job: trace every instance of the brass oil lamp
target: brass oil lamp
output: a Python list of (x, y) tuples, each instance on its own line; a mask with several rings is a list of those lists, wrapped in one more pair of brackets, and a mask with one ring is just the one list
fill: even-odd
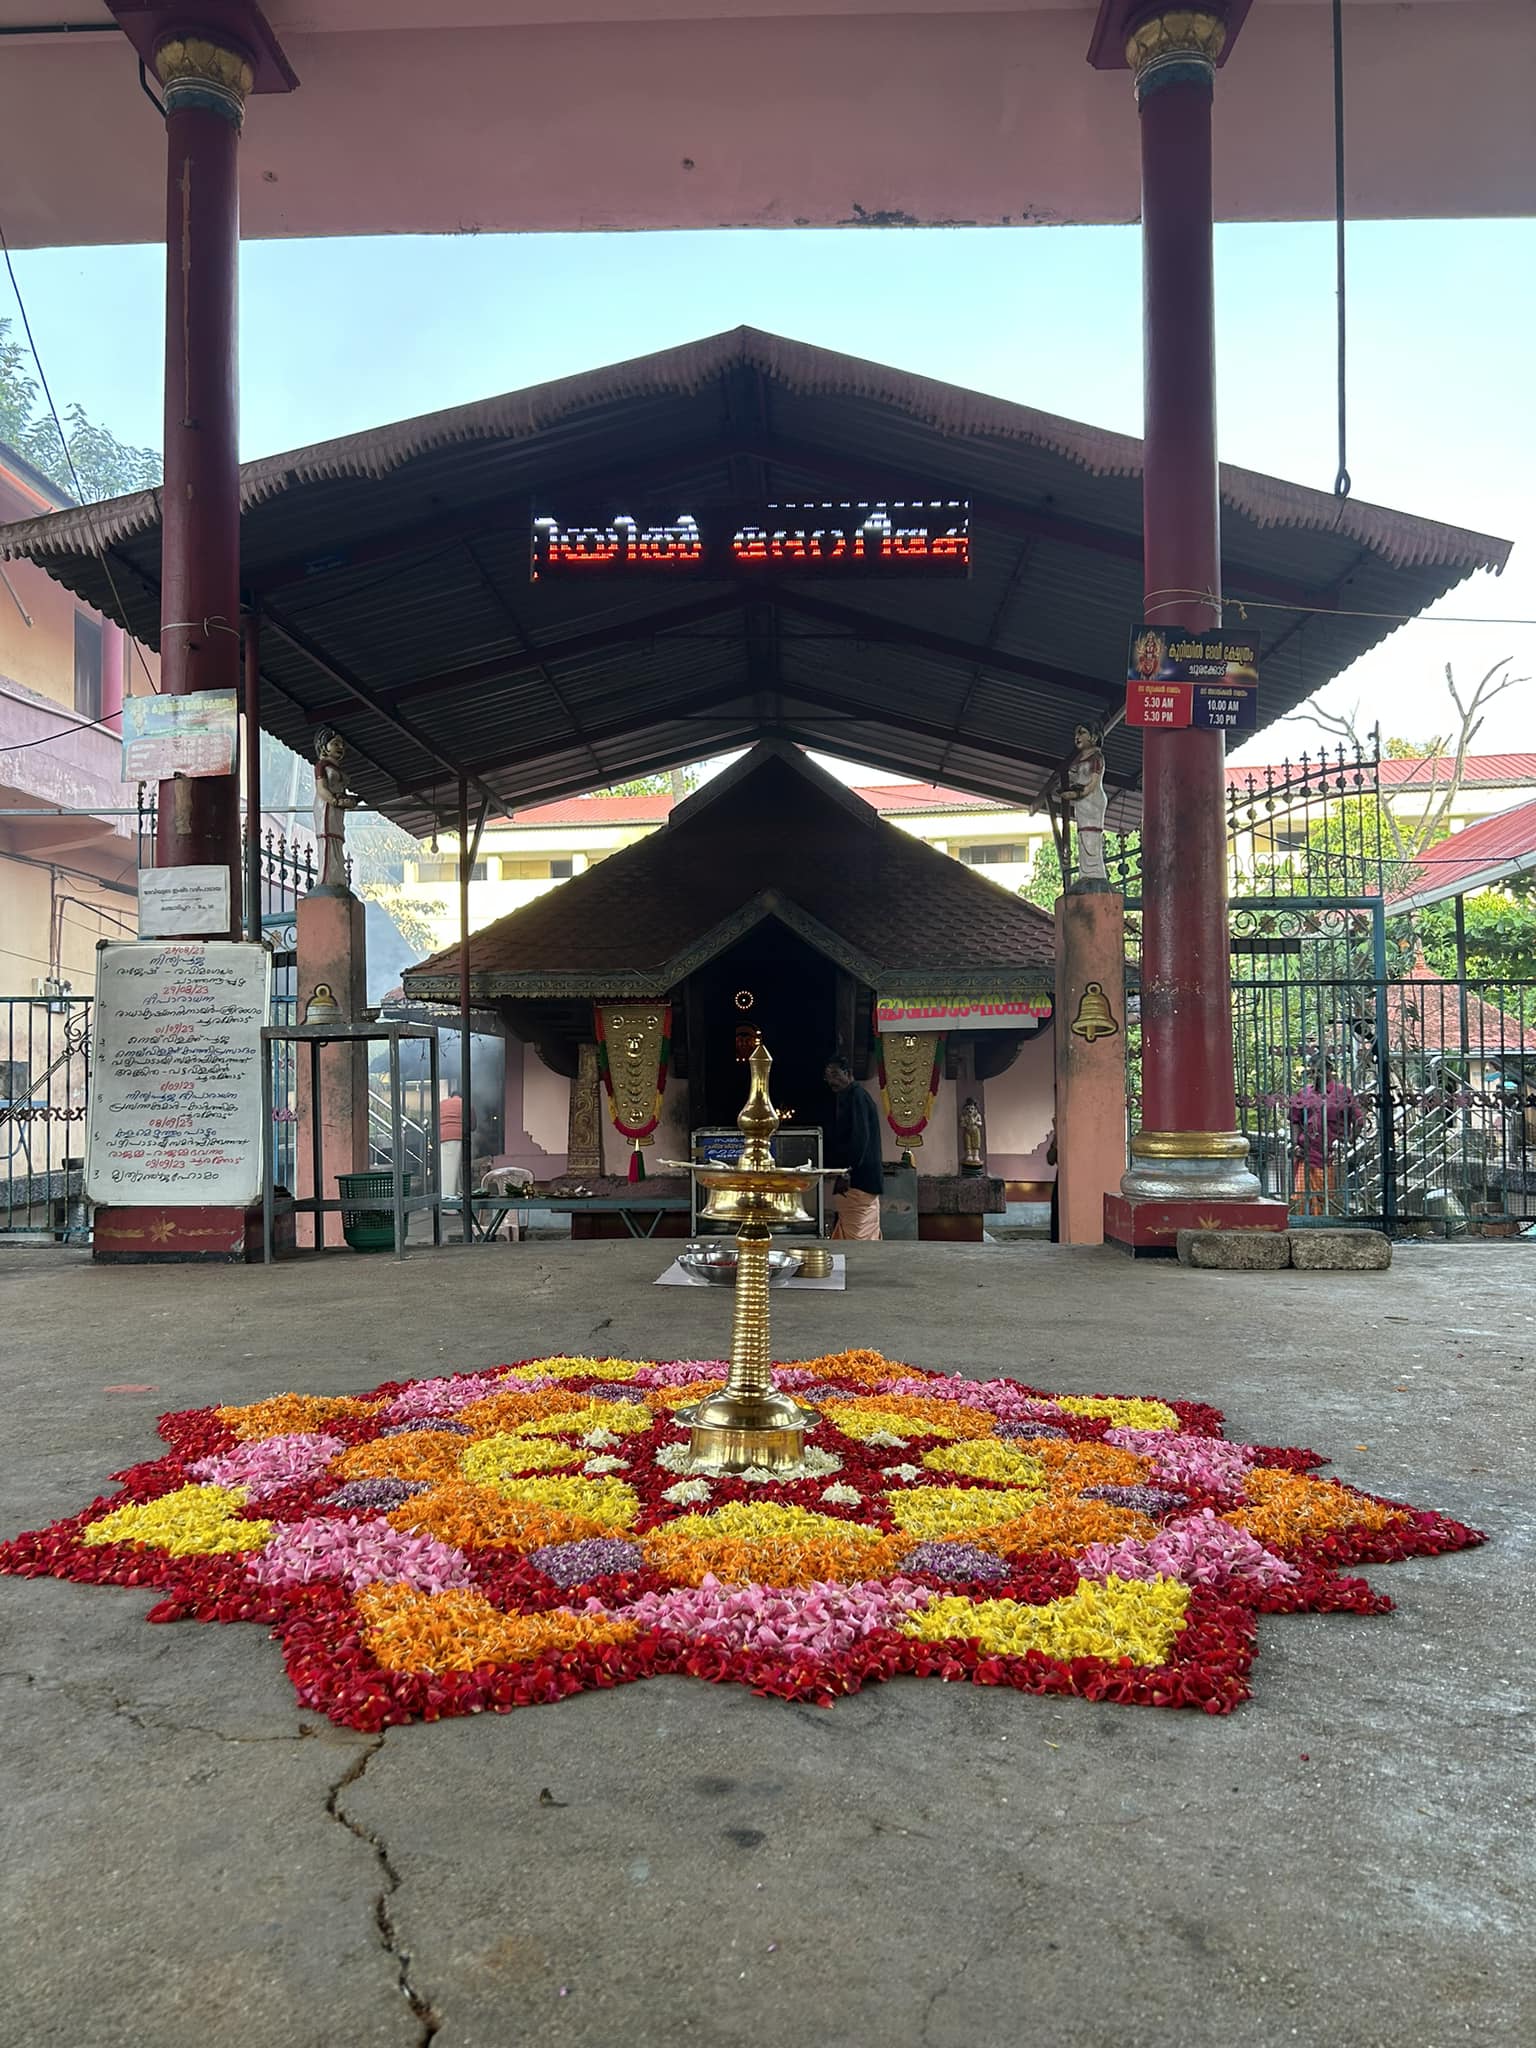
[(676, 1422), (690, 1430), (690, 1472), (727, 1474), (758, 1466), (791, 1474), (803, 1461), (805, 1435), (818, 1416), (775, 1387), (771, 1370), (768, 1260), (772, 1226), (809, 1218), (800, 1199), (818, 1178), (834, 1176), (840, 1169), (785, 1168), (774, 1160), (771, 1143), (781, 1120), (767, 1093), (771, 1054), (760, 1042), (748, 1061), (752, 1081), (748, 1099), (736, 1122), (745, 1142), (739, 1158), (731, 1164), (696, 1166), (697, 1179), (708, 1191), (706, 1217), (735, 1224), (737, 1253), (730, 1371), (725, 1389), (677, 1412)]

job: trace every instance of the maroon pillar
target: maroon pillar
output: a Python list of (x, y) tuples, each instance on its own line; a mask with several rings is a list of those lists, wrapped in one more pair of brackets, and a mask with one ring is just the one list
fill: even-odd
[[(170, 696), (211, 689), (239, 691), (242, 655), (239, 578), (237, 296), (239, 236), (237, 157), (245, 99), (254, 80), (251, 58), (221, 38), (188, 30), (161, 42), (154, 57), (167, 108), (167, 291), (161, 625), (161, 690)], [(231, 936), (240, 936), (241, 873), (238, 782), (232, 775), (176, 779), (160, 785), (157, 842), (158, 864), (226, 866), (230, 874)]]
[[(1201, 630), (1221, 625), (1220, 548), (1215, 408), (1210, 75), (1184, 69), (1159, 87), (1156, 73), (1141, 83), (1145, 395), (1144, 534), (1145, 613), (1150, 622)], [(1224, 737), (1220, 732), (1148, 729), (1144, 736), (1143, 1116), (1150, 1131), (1232, 1132), (1235, 1122), (1226, 895)]]
[[(1252, 1200), (1260, 1193), (1236, 1119), (1227, 906), (1224, 738), (1219, 732), (1149, 729), (1144, 733), (1142, 1031), (1142, 1127), (1131, 1137), (1132, 1165), (1106, 1207), (1106, 1232), (1124, 1244), (1172, 1250), (1178, 1227), (1238, 1220), (1279, 1228), (1285, 1217)], [(1125, 48), (1136, 78), (1142, 157), (1145, 378), (1144, 511), (1145, 617), (1158, 625), (1204, 630), (1221, 624), (1219, 491), (1216, 445), (1211, 121), (1215, 66), (1226, 36), (1219, 14), (1180, 11), (1141, 20)]]

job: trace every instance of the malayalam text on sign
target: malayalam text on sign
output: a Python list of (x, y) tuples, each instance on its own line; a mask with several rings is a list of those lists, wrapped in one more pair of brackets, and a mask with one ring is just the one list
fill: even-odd
[(1198, 633), (1143, 623), (1132, 630), (1129, 650), (1126, 723), (1131, 726), (1251, 732), (1257, 729), (1258, 643), (1253, 637), (1218, 631)]
[(263, 945), (225, 941), (108, 942), (98, 949), (94, 1068), (88, 1120), (86, 1193), (93, 1202), (135, 1206), (175, 1203), (243, 1206), (257, 1199), (261, 1184), (261, 1030), (268, 1020), (271, 957)]
[(717, 577), (777, 573), (879, 576), (966, 576), (969, 570), (969, 504), (960, 500), (873, 500), (805, 503), (774, 502), (745, 508), (686, 511), (656, 522), (625, 513), (572, 521), (536, 515), (531, 526), (531, 573), (534, 581), (563, 576), (594, 583), (621, 577)]
[(876, 1004), (876, 1029), (881, 1035), (924, 1031), (1031, 1030), (1052, 1015), (1052, 997), (1042, 994), (1011, 998), (916, 997), (911, 999), (879, 998)]
[(164, 695), (126, 697), (122, 709), (122, 781), (127, 782), (231, 774), (235, 771), (237, 744), (237, 701), (234, 691), (200, 691), (178, 696)]

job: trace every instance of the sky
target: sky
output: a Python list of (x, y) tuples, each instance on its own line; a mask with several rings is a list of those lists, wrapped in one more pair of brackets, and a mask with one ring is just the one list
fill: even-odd
[[(241, 273), (242, 455), (255, 457), (624, 359), (746, 323), (1129, 433), (1141, 432), (1139, 234), (1134, 227), (983, 230), (768, 231), (377, 239), (246, 244)], [(1536, 311), (1536, 222), (1358, 223), (1349, 228), (1349, 464), (1356, 497), (1514, 541), (1509, 569), (1468, 579), (1424, 621), (1401, 629), (1319, 698), (1411, 740), (1447, 730), (1446, 663), (1465, 685), (1507, 655), (1517, 674), (1536, 678), (1536, 395), (1528, 366)], [(1223, 459), (1326, 490), (1336, 469), (1335, 318), (1332, 224), (1227, 227), (1217, 231), (1219, 440)], [(160, 445), (164, 251), (138, 247), (20, 252), (14, 266), (57, 403), (76, 401), (124, 441)], [(1493, 705), (1476, 748), (1536, 750), (1536, 680)], [(1238, 759), (1267, 760), (1317, 741), (1315, 730), (1285, 723), (1249, 743)], [(0, 272), (0, 317), (16, 309)]]

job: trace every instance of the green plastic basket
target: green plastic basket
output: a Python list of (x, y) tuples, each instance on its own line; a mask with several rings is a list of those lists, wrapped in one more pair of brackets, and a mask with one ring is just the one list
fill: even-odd
[[(351, 1248), (361, 1251), (393, 1250), (395, 1241), (393, 1201), (394, 1177), (390, 1171), (371, 1170), (337, 1175), (344, 1239)], [(405, 1175), (402, 1193), (408, 1197), (415, 1192), (415, 1175)], [(381, 1201), (390, 1205), (382, 1208), (375, 1206)]]

